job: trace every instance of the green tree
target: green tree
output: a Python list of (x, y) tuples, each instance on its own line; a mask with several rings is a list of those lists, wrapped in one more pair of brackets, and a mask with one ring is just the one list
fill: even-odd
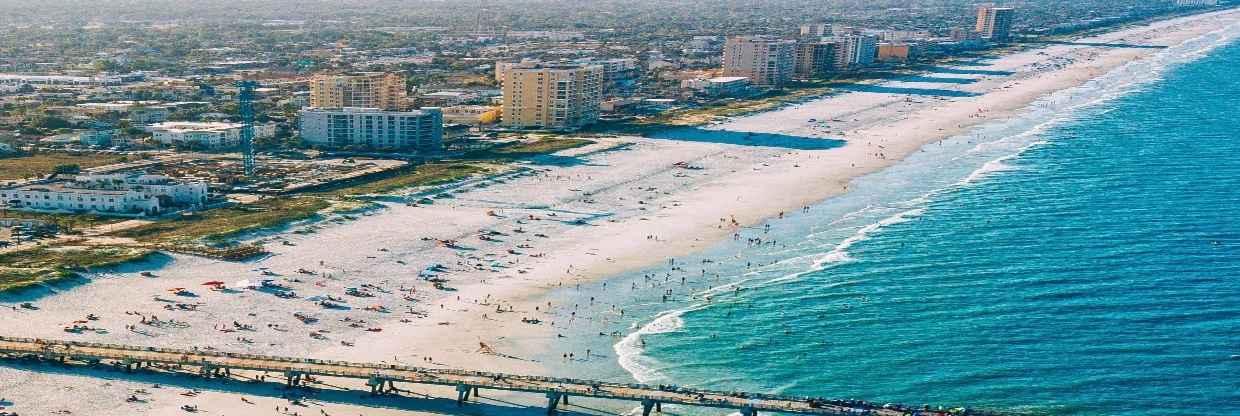
[(48, 115), (40, 115), (32, 119), (29, 125), (30, 127), (38, 129), (51, 130), (67, 128), (71, 127), (71, 124), (66, 120), (60, 117)]
[(57, 174), (76, 174), (81, 172), (81, 167), (77, 164), (62, 164), (55, 166), (54, 171)]

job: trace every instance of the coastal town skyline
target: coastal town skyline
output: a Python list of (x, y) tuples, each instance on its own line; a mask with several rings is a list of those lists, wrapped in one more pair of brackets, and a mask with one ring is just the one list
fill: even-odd
[(1186, 413), (1240, 412), (1240, 401), (1226, 376), (1240, 362), (1235, 348), (1238, 209), (1230, 197), (1240, 166), (1220, 156), (1235, 148), (1235, 64), (1240, 61), (1240, 2), (1224, 0), (864, 0), (557, 0), (369, 1), (288, 0), (0, 0), (0, 244), (0, 416), (39, 414), (400, 415), (641, 414), (1154, 415), (1173, 402)]

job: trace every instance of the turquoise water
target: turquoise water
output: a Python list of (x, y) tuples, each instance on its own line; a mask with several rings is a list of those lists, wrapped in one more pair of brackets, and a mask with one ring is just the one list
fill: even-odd
[[(615, 291), (625, 318), (612, 311), (609, 325), (629, 335), (614, 345), (614, 359), (638, 381), (918, 404), (945, 404), (1057, 414), (1240, 414), (1240, 72), (1240, 46), (1226, 33), (1216, 33), (1120, 70), (1080, 88), (1042, 99), (1023, 117), (983, 127), (966, 136), (947, 140), (889, 170), (857, 180), (848, 194), (742, 234), (742, 239), (689, 259), (677, 259), (680, 270), (663, 266), (583, 291)], [(748, 245), (747, 238), (759, 238), (775, 244)], [(581, 295), (568, 295), (571, 302), (584, 302)]]

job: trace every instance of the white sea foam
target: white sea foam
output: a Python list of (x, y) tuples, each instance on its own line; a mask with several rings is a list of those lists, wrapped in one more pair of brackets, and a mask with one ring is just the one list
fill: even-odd
[[(813, 261), (810, 267), (762, 282), (761, 286), (788, 282), (837, 264), (854, 260), (847, 251), (854, 245), (865, 240), (884, 227), (909, 221), (925, 213), (925, 204), (938, 195), (971, 185), (997, 172), (1009, 171), (1015, 168), (1006, 162), (1048, 142), (1037, 137), (1047, 129), (1075, 119), (1080, 111), (1126, 95), (1161, 79), (1164, 71), (1205, 56), (1212, 50), (1230, 43), (1240, 36), (1240, 26), (1233, 26), (1212, 32), (1163, 51), (1149, 58), (1128, 63), (1080, 86), (1050, 94), (1037, 100), (1028, 107), (1023, 117), (1008, 120), (1000, 125), (981, 126), (977, 129), (1007, 130), (1009, 134), (996, 134), (998, 139), (981, 142), (966, 153), (1002, 150), (1004, 146), (1015, 146), (1014, 152), (987, 161), (954, 184), (929, 191), (902, 203), (887, 207), (870, 205), (845, 215), (829, 224), (834, 225), (877, 211), (903, 207), (907, 209), (862, 227)], [(709, 305), (695, 304), (686, 308), (665, 312), (614, 345), (620, 365), (639, 382), (648, 383), (664, 377), (653, 366), (653, 360), (642, 355), (641, 336), (677, 332), (684, 328), (683, 314)], [(705, 291), (713, 293), (750, 280), (744, 280)], [(1098, 112), (1105, 115), (1106, 108)], [(758, 274), (752, 271), (745, 276)], [(787, 260), (775, 263), (786, 264)]]
[(617, 355), (620, 366), (633, 376), (636, 381), (643, 383), (650, 383), (659, 379), (663, 376), (652, 366), (656, 365), (649, 359), (642, 356), (644, 349), (641, 339), (642, 336), (676, 332), (682, 329), (684, 325), (682, 317), (684, 313), (689, 312), (693, 308), (686, 308), (665, 312), (659, 315), (649, 323), (643, 326), (638, 330), (628, 335), (614, 345), (613, 348)]
[(825, 264), (843, 262), (852, 260), (848, 253), (848, 249), (857, 243), (865, 240), (869, 238), (870, 234), (887, 226), (902, 223), (909, 221), (925, 212), (925, 208), (914, 208), (896, 214), (883, 219), (879, 221), (865, 226), (858, 230), (856, 233), (837, 244), (834, 249), (820, 257), (814, 264), (814, 268), (822, 268)]

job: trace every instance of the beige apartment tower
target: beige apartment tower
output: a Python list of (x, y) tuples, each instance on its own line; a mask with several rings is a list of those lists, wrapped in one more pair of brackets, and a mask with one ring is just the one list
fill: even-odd
[(527, 64), (510, 66), (502, 69), (502, 90), (503, 100), (501, 126), (513, 128), (534, 128), (556, 130), (575, 130), (596, 122), (599, 115), (605, 69), (599, 65), (557, 64)]
[(980, 34), (980, 37), (997, 41), (1007, 40), (1010, 34), (1015, 12), (1014, 8), (997, 7), (993, 5), (984, 5), (978, 7), (975, 31)]
[(824, 75), (834, 69), (834, 63), (838, 44), (834, 42), (801, 42), (796, 45), (794, 71), (796, 79), (813, 79)]
[(747, 77), (752, 85), (779, 87), (792, 78), (794, 70), (795, 41), (761, 36), (740, 36), (727, 39), (723, 55), (723, 77)]
[(310, 83), (310, 106), (317, 108), (375, 108), (395, 111), (404, 110), (407, 105), (405, 83), (403, 77), (389, 73), (362, 73), (343, 75), (323, 75), (314, 77)]

